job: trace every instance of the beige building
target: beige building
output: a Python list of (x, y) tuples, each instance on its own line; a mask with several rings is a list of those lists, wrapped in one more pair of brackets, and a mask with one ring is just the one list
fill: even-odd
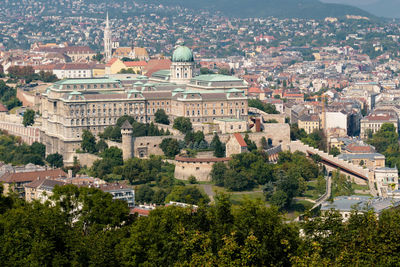
[(116, 74), (120, 72), (124, 69), (126, 70), (130, 69), (136, 73), (137, 74), (141, 74), (146, 66), (148, 64), (144, 61), (125, 61), (125, 62), (117, 58), (112, 58), (105, 66), (105, 74), (108, 75), (112, 74)]
[(188, 180), (189, 177), (193, 175), (197, 181), (211, 181), (210, 173), (211, 173), (213, 165), (217, 162), (222, 162), (227, 163), (231, 158), (188, 158), (179, 156), (175, 156), (175, 168), (174, 177), (181, 180)]
[(397, 168), (393, 168), (383, 167), (382, 168), (378, 168), (374, 170), (375, 175), (375, 179), (378, 190), (378, 194), (381, 196), (385, 197), (392, 194), (399, 194), (399, 192), (394, 192), (399, 189), (398, 186), (399, 181), (398, 180), (398, 172)]
[[(248, 117), (248, 102), (244, 90), (232, 88), (235, 84), (231, 82), (229, 76), (219, 75), (212, 76), (213, 83), (219, 84), (218, 88), (206, 90), (194, 90), (184, 83), (188, 80), (183, 69), (183, 75), (176, 76), (175, 79), (181, 79), (180, 83), (171, 83), (168, 78), (161, 82), (157, 82), (144, 76), (132, 76), (126, 84), (123, 79), (105, 78), (80, 79), (62, 80), (55, 83), (42, 94), (41, 112), (42, 116), (42, 141), (46, 146), (47, 153), (53, 153), (57, 152), (62, 154), (66, 163), (72, 162), (75, 151), (79, 149), (83, 130), (88, 130), (96, 135), (104, 131), (106, 127), (115, 125), (118, 118), (124, 115), (132, 116), (137, 121), (145, 123), (153, 121), (156, 111), (163, 108), (172, 121), (177, 117), (189, 117), (193, 123), (211, 123), (219, 119), (236, 119), (247, 121)], [(187, 55), (188, 48), (183, 50), (183, 54), (174, 52), (173, 62), (170, 69), (178, 68), (183, 63), (193, 66), (193, 58), (191, 54)], [(112, 61), (117, 65), (125, 63), (117, 59)], [(134, 152), (136, 156), (136, 147)]]
[(398, 119), (397, 115), (393, 112), (383, 111), (377, 111), (361, 119), (361, 123), (360, 136), (362, 138), (368, 138), (368, 134), (373, 134), (380, 130), (381, 126), (385, 123), (389, 123), (393, 124), (396, 129), (397, 132), (398, 130)]
[(226, 119), (218, 119), (214, 120), (214, 123), (219, 125), (219, 128), (222, 134), (227, 134), (238, 132), (246, 132), (248, 129), (247, 124), (248, 126), (247, 121), (239, 119), (233, 118), (235, 119), (228, 118)]
[(315, 131), (320, 129), (320, 119), (318, 115), (304, 115), (306, 114), (302, 115), (298, 118), (298, 128), (300, 129), (304, 129), (307, 134), (309, 134)]
[(248, 151), (248, 149), (247, 145), (242, 136), (240, 133), (235, 133), (231, 135), (227, 143), (226, 144), (226, 157), (230, 157), (235, 154), (238, 154), (243, 153)]
[(60, 186), (65, 185), (65, 183), (61, 181), (56, 180), (44, 179), (37, 179), (25, 185), (25, 199), (28, 203), (34, 200), (38, 200), (42, 203), (46, 202), (49, 198), (49, 197), (53, 195), (53, 190), (56, 185)]
[(6, 173), (0, 177), (0, 183), (2, 183), (4, 188), (3, 193), (4, 195), (8, 195), (12, 191), (17, 192), (21, 198), (25, 198), (25, 185), (26, 185), (36, 180), (45, 179), (49, 179), (66, 178), (67, 174), (59, 168), (54, 170), (35, 171), (29, 172)]

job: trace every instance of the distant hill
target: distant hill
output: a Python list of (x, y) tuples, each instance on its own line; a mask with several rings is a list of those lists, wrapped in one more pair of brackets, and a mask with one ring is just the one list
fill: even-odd
[(203, 9), (215, 11), (219, 11), (225, 15), (244, 18), (249, 17), (267, 17), (272, 16), (282, 18), (307, 18), (322, 19), (326, 17), (343, 17), (346, 15), (357, 15), (369, 17), (373, 16), (366, 11), (360, 9), (356, 7), (340, 4), (333, 4), (323, 3), (317, 0), (139, 0), (148, 3), (157, 3), (170, 6), (177, 5), (192, 9)]
[(367, 0), (369, 1), (363, 0), (350, 0), (352, 1), (344, 0), (322, 0), (323, 2), (332, 3), (345, 3), (362, 9), (367, 11), (376, 16), (384, 17), (389, 18), (400, 18), (400, 0)]

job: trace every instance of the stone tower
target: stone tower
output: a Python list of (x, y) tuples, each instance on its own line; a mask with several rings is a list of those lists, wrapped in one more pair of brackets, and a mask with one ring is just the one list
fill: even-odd
[(125, 160), (129, 159), (133, 157), (133, 129), (132, 125), (127, 121), (129, 120), (125, 120), (125, 121), (121, 127), (122, 143), (123, 160)]
[(170, 82), (178, 84), (188, 84), (193, 77), (194, 67), (195, 62), (192, 51), (186, 46), (178, 46), (173, 53), (171, 67), (170, 72), (171, 70)]
[(107, 13), (106, 22), (106, 26), (104, 32), (104, 53), (105, 61), (107, 62), (111, 59), (112, 53), (111, 32), (109, 22), (108, 11)]

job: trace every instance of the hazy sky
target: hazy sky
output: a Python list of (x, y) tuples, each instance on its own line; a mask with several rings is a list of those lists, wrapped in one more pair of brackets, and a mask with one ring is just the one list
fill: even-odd
[[(381, 0), (321, 0), (321, 2), (336, 3), (346, 4), (353, 5), (367, 5), (373, 3), (379, 2)], [(397, 1), (400, 2), (400, 0)]]

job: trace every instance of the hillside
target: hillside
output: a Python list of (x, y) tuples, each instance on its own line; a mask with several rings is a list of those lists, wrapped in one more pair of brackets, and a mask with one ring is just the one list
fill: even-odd
[(369, 1), (363, 0), (322, 0), (322, 2), (331, 3), (345, 3), (349, 5), (355, 6), (362, 9), (367, 11), (374, 15), (389, 18), (400, 18), (400, 0), (367, 0)]
[[(371, 17), (371, 14), (356, 7), (341, 4), (323, 3), (318, 0), (115, 0), (111, 1), (101, 0), (82, 0), (80, 1), (68, 0), (61, 1), (57, 0), (43, 0), (39, 2), (35, 2), (35, 0), (15, 0), (11, 1), (6, 1), (0, 8), (0, 18), (4, 17), (39, 16), (60, 15), (64, 16), (79, 15), (91, 17), (104, 17), (104, 12), (108, 10), (113, 17), (117, 16), (121, 18), (140, 15), (146, 13), (148, 4), (162, 5), (166, 16), (174, 16), (168, 7), (176, 7), (178, 6), (190, 9), (190, 13), (201, 10), (216, 11), (221, 12), (224, 16), (243, 18), (257, 17), (262, 18), (268, 17), (289, 18), (305, 18), (322, 19), (326, 17), (343, 17), (346, 15), (358, 15)], [(343, 1), (341, 0), (323, 0), (326, 1)], [(394, 1), (392, 0), (380, 0), (383, 1)]]
[(173, 5), (180, 5), (180, 6), (192, 9), (203, 9), (213, 11), (219, 11), (223, 14), (229, 16), (245, 18), (248, 17), (267, 17), (272, 16), (282, 18), (307, 18), (322, 19), (326, 17), (343, 17), (349, 14), (371, 17), (371, 14), (356, 7), (346, 5), (338, 4), (323, 3), (317, 0), (216, 0), (204, 0), (200, 1), (194, 0), (145, 0), (149, 3), (157, 3), (170, 6)]

